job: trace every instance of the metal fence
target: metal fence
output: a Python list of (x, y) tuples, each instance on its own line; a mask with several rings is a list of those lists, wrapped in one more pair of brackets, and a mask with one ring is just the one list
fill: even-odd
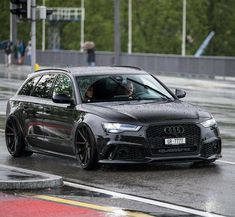
[[(235, 77), (235, 58), (231, 57), (198, 57), (188, 56), (184, 57), (177, 55), (169, 55), (147, 54), (142, 53), (140, 54), (135, 53), (130, 55), (122, 52), (120, 59), (121, 61), (121, 65), (131, 65), (140, 67), (150, 72), (155, 73), (168, 74), (166, 73), (174, 74), (199, 76), (203, 75), (210, 76), (214, 76)], [(37, 51), (37, 61), (40, 65), (51, 66), (63, 67), (70, 66), (83, 66), (87, 65), (86, 60), (86, 53), (82, 53), (78, 51), (66, 51), (60, 50), (56, 51), (49, 50), (45, 51)], [(114, 61), (114, 53), (110, 52), (96, 52), (96, 62), (98, 66), (108, 66), (113, 65)], [(4, 64), (4, 56), (3, 52), (0, 52), (0, 62)]]

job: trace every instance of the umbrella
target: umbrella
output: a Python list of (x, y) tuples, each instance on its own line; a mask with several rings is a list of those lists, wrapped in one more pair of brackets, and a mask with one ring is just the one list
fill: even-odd
[(6, 40), (2, 41), (0, 43), (0, 49), (5, 49), (7, 46), (9, 42), (11, 47), (13, 45), (12, 41)]
[(92, 49), (95, 47), (95, 43), (92, 41), (86, 41), (83, 45), (83, 47), (85, 50)]

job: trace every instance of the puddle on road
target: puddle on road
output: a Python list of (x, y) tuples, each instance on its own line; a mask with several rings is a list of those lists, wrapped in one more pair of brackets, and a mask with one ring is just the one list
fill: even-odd
[(106, 194), (105, 194), (97, 192), (94, 192), (82, 189), (76, 189), (72, 187), (68, 186), (63, 186), (63, 188), (51, 189), (42, 190), (37, 192), (39, 194), (45, 194), (45, 193), (49, 195), (57, 195), (57, 196), (61, 195), (72, 196), (89, 197), (106, 198), (110, 198), (114, 197)]
[(13, 90), (11, 88), (3, 87), (0, 86), (0, 92), (4, 92), (2, 91), (6, 92), (5, 91)]
[(15, 69), (11, 68), (11, 69), (9, 68), (1, 69), (1, 64), (0, 66), (0, 78), (11, 79), (17, 79), (24, 80), (28, 75), (29, 73), (30, 75), (30, 71), (26, 70), (26, 71), (21, 68), (16, 69), (15, 67)]
[(1, 176), (1, 182), (2, 180), (5, 181), (14, 181), (12, 182), (16, 181), (21, 180), (19, 181), (28, 180), (36, 180), (44, 178), (43, 176), (38, 175), (34, 175), (27, 173), (19, 172), (15, 170), (11, 170), (2, 168), (0, 168)]

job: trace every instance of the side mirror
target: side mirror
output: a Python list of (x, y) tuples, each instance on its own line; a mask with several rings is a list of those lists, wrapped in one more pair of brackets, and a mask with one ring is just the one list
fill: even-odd
[(176, 94), (177, 98), (184, 98), (186, 96), (186, 92), (184, 90), (180, 89), (176, 89), (175, 92), (175, 96)]
[(57, 94), (52, 97), (52, 101), (55, 103), (68, 104), (73, 104), (74, 102), (74, 100), (66, 94), (62, 94), (64, 93), (60, 94)]

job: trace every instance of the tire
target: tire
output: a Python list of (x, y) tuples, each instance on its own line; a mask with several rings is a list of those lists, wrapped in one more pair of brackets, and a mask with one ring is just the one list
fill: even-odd
[(15, 118), (11, 117), (7, 120), (6, 124), (5, 133), (5, 139), (7, 148), (9, 153), (14, 157), (30, 156), (34, 153), (26, 150), (25, 149), (25, 143), (22, 132), (20, 128), (18, 123)]
[(76, 132), (75, 141), (75, 154), (82, 169), (86, 170), (90, 170), (94, 169), (97, 165), (98, 159), (97, 155), (97, 151), (95, 143), (95, 139), (93, 134), (90, 128), (87, 126), (83, 124), (80, 126), (79, 126)]

